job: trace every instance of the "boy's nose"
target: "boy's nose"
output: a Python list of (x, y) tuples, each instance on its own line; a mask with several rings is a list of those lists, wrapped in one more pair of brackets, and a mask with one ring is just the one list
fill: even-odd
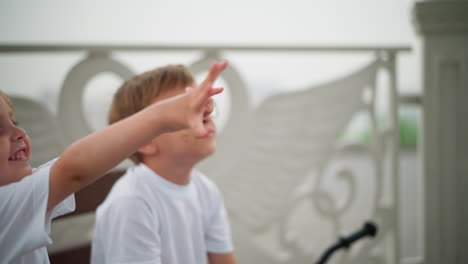
[(26, 132), (22, 128), (16, 127), (15, 126), (15, 130), (13, 135), (13, 139), (14, 141), (18, 141), (23, 140), (26, 136)]

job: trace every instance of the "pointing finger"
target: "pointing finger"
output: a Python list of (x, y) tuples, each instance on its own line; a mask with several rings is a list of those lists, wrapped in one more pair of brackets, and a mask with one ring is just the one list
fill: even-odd
[(203, 82), (201, 84), (202, 87), (211, 86), (216, 80), (222, 71), (226, 68), (228, 64), (227, 61), (223, 61), (221, 62), (217, 62), (213, 63), (207, 76)]

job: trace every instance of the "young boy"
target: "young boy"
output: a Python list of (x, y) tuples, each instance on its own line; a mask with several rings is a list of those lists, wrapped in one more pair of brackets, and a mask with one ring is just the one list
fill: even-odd
[[(227, 217), (221, 194), (216, 185), (204, 175), (193, 169), (198, 162), (215, 152), (215, 126), (210, 117), (212, 103), (204, 114), (203, 123), (208, 132), (205, 137), (199, 138), (192, 128), (162, 135), (139, 149), (132, 158), (136, 165), (128, 170), (117, 182), (102, 205), (97, 209), (96, 222), (92, 248), (92, 264), (128, 263), (197, 264), (236, 263), (233, 253), (233, 249)], [(113, 123), (132, 114), (152, 102), (156, 102), (182, 94), (185, 87), (194, 85), (194, 77), (183, 65), (169, 65), (137, 76), (125, 82), (115, 95), (109, 115), (109, 123)]]
[(49, 236), (51, 218), (74, 209), (73, 197), (67, 198), (75, 192), (94, 181), (143, 146), (162, 134), (188, 128), (194, 131), (195, 135), (205, 138), (211, 133), (211, 128), (203, 123), (211, 96), (221, 92), (223, 88), (213, 88), (212, 85), (217, 77), (227, 66), (225, 62), (213, 64), (205, 81), (195, 88), (179, 96), (150, 105), (132, 116), (124, 119), (100, 131), (86, 137), (69, 146), (60, 157), (36, 170), (32, 170), (29, 164), (29, 156), (31, 152), (31, 145), (26, 133), (18, 127), (13, 114), (13, 107), (8, 97), (0, 90), (0, 263), (49, 263), (45, 245), (51, 242)]

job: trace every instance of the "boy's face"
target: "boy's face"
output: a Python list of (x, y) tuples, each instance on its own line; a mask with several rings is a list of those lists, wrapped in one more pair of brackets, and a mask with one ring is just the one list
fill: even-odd
[[(197, 138), (193, 130), (187, 129), (175, 132), (163, 134), (156, 139), (158, 146), (158, 155), (166, 155), (167, 158), (172, 158), (180, 161), (184, 161), (196, 163), (210, 155), (215, 151), (216, 145), (215, 139), (216, 135), (216, 129), (215, 124), (209, 115), (209, 106), (207, 106), (205, 116), (203, 122), (208, 131), (210, 131), (209, 136), (202, 138)], [(184, 88), (180, 88), (164, 92), (155, 99), (157, 101), (175, 96), (184, 92)]]
[(17, 127), (12, 110), (3, 98), (0, 96), (0, 186), (19, 181), (26, 176), (31, 174), (32, 170), (29, 164), (30, 151), (31, 147), (30, 141), (27, 135), (23, 129)]

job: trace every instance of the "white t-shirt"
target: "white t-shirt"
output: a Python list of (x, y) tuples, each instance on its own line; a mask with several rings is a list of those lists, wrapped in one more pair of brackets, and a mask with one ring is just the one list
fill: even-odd
[(169, 264), (207, 264), (207, 253), (228, 253), (233, 251), (233, 247), (228, 220), (221, 193), (215, 184), (205, 176), (196, 171), (192, 171), (190, 184), (183, 186), (177, 185), (161, 177), (143, 164), (127, 169), (126, 174), (116, 182), (103, 204), (99, 206), (96, 215), (96, 223), (93, 240), (91, 263), (96, 264), (134, 263)]
[(48, 254), (45, 246), (52, 242), (49, 236), (51, 220), (56, 217), (75, 210), (75, 202), (73, 194), (56, 206), (53, 210), (46, 214), (49, 189), (49, 177), (50, 167), (56, 161), (54, 160), (32, 171), (34, 172), (30, 175), (18, 182), (9, 184), (4, 186), (0, 186), (0, 263), (24, 264), (49, 263)]

